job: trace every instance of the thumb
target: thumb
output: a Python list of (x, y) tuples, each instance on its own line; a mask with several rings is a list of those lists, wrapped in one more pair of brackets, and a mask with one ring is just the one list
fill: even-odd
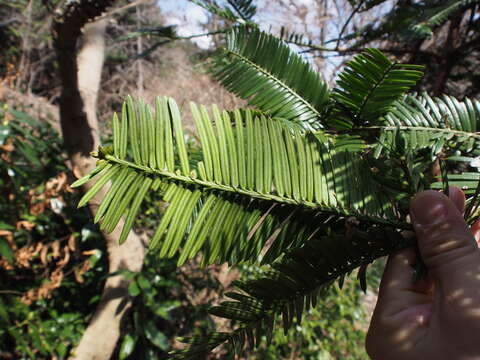
[[(462, 215), (453, 201), (443, 194), (439, 192), (429, 190), (418, 194), (412, 201), (410, 207), (410, 213), (418, 241), (419, 250), (423, 260), (432, 276), (441, 283), (455, 285), (460, 281), (465, 284), (473, 273), (477, 273), (480, 262), (480, 255), (477, 244), (471, 231), (465, 222)], [(459, 189), (451, 188), (456, 193), (454, 197), (464, 196)]]

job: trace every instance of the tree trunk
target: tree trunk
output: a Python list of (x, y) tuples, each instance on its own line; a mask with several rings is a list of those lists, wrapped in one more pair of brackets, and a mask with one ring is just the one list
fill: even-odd
[[(100, 141), (96, 111), (97, 95), (99, 89), (105, 49), (105, 32), (107, 20), (103, 19), (86, 25), (86, 22), (100, 14), (112, 1), (96, 2), (106, 6), (90, 9), (91, 2), (81, 1), (73, 4), (54, 25), (54, 35), (62, 87), (60, 103), (60, 119), (64, 142), (70, 158), (73, 172), (78, 177), (85, 175), (95, 167), (95, 160), (89, 153), (97, 149)], [(107, 278), (100, 302), (78, 346), (71, 355), (71, 359), (88, 360), (105, 360), (110, 359), (120, 335), (121, 322), (132, 303), (132, 298), (128, 292), (128, 281), (118, 274)], [(122, 270), (141, 271), (145, 252), (144, 243), (139, 236), (131, 232), (123, 246), (117, 245), (124, 222), (123, 218), (111, 234), (103, 234), (107, 243), (109, 266), (109, 274)], [(100, 201), (108, 190), (104, 187), (89, 203), (92, 214), (95, 215)], [(81, 28), (83, 28), (83, 42), (77, 54), (77, 41), (82, 35)], [(93, 184), (89, 183), (85, 185), (84, 190), (88, 190)]]

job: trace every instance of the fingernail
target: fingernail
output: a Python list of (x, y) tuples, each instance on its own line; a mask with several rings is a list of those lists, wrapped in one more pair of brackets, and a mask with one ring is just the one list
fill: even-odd
[(413, 223), (416, 226), (430, 226), (443, 221), (447, 214), (447, 208), (444, 199), (443, 200), (444, 195), (434, 192), (427, 192), (421, 193), (414, 198), (411, 203), (410, 210)]

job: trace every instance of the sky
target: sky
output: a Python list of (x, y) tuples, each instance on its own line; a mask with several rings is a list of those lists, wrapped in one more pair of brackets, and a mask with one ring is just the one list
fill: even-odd
[[(167, 15), (167, 25), (177, 25), (177, 33), (182, 36), (187, 36), (201, 33), (205, 31), (202, 25), (208, 21), (207, 11), (195, 4), (187, 0), (159, 0), (158, 4), (163, 14)], [(263, 8), (263, 11), (259, 11), (257, 17), (258, 22), (263, 30), (267, 30), (273, 26), (278, 25), (278, 21), (279, 13), (274, 13), (265, 8), (265, 4), (264, 0), (257, 0), (258, 8)], [(213, 44), (208, 36), (192, 39), (201, 49), (206, 49)], [(306, 6), (313, 9), (317, 0), (294, 0), (297, 4)], [(317, 15), (312, 10), (309, 15), (313, 17)], [(288, 22), (290, 19), (282, 19)]]
[[(278, 33), (282, 25), (288, 25), (290, 29), (298, 33), (306, 34), (310, 38), (314, 40), (319, 38), (320, 31), (323, 27), (327, 39), (338, 37), (339, 30), (352, 10), (347, 0), (324, 1), (316, 0), (256, 0), (256, 4), (258, 8), (254, 21), (258, 23), (261, 29), (269, 32)], [(182, 36), (186, 36), (204, 33), (205, 29), (203, 25), (207, 23), (208, 19), (207, 11), (195, 4), (187, 0), (158, 0), (158, 4), (167, 21), (166, 25), (177, 25), (177, 33)], [(319, 65), (325, 78), (330, 82), (334, 79), (339, 66), (343, 59), (339, 57), (327, 58)], [(192, 39), (200, 48), (207, 49), (213, 44), (210, 37), (204, 36)], [(381, 14), (385, 14), (390, 6), (388, 1), (377, 10)], [(327, 3), (327, 16), (321, 15), (320, 3)], [(312, 63), (316, 61), (311, 54), (305, 54), (305, 58)], [(305, 22), (301, 18), (302, 12), (305, 16)], [(299, 48), (291, 46), (298, 52)], [(331, 43), (332, 49), (336, 43)], [(329, 55), (334, 53), (325, 53)], [(221, 0), (216, 0), (221, 3)]]

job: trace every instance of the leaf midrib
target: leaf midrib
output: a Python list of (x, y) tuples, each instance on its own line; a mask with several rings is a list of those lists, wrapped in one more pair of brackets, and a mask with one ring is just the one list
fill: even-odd
[(319, 119), (320, 113), (307, 101), (296, 91), (289, 86), (284, 82), (263, 68), (254, 63), (240, 53), (234, 51), (229, 49), (225, 49), (227, 53), (229, 53), (239, 58), (250, 66), (262, 73), (269, 78), (280, 84), (283, 88), (287, 89), (290, 93), (294, 94), (294, 96), (309, 108)]
[(476, 138), (480, 139), (480, 132), (469, 132), (447, 128), (422, 127), (416, 126), (371, 126), (369, 127), (364, 127), (356, 128), (355, 131), (376, 130), (394, 131), (396, 130), (419, 131), (442, 132), (456, 135), (457, 136), (463, 136)]
[(363, 112), (371, 96), (384, 80), (389, 73), (398, 63), (394, 62), (385, 70), (383, 74), (381, 79), (377, 82), (375, 84), (368, 92), (361, 105), (358, 113), (358, 117), (359, 117), (363, 116)]
[(260, 299), (252, 296), (261, 303), (265, 304), (265, 308), (260, 309), (264, 312), (263, 316), (257, 318), (249, 322), (244, 323), (244, 326), (239, 328), (228, 334), (227, 340), (218, 342), (215, 347), (242, 332), (247, 330), (248, 328), (255, 329), (257, 324), (262, 322), (269, 318), (281, 315), (282, 308), (291, 303), (295, 303), (300, 300), (301, 301), (307, 296), (314, 294), (320, 289), (330, 282), (334, 281), (343, 275), (348, 274), (363, 265), (369, 264), (376, 260), (393, 252), (411, 247), (415, 244), (416, 240), (404, 238), (405, 242), (396, 244), (395, 250), (390, 249), (392, 248), (380, 249), (373, 255), (365, 259), (359, 257), (354, 261), (338, 270), (334, 271), (320, 282), (319, 283), (315, 283), (313, 288), (305, 289), (296, 293), (293, 293), (291, 297), (270, 302), (267, 300)]
[(411, 230), (411, 225), (407, 223), (371, 215), (366, 215), (358, 212), (353, 209), (338, 208), (303, 200), (296, 200), (292, 198), (288, 198), (272, 194), (265, 194), (250, 190), (225, 185), (190, 177), (176, 173), (164, 170), (154, 169), (143, 165), (139, 165), (129, 161), (120, 159), (112, 155), (106, 155), (104, 159), (118, 164), (129, 167), (151, 174), (156, 174), (177, 181), (193, 185), (199, 185), (212, 190), (219, 190), (227, 192), (241, 194), (256, 199), (269, 201), (273, 201), (284, 204), (301, 206), (326, 213), (344, 217), (355, 217), (360, 220), (374, 224), (386, 225), (400, 229)]

